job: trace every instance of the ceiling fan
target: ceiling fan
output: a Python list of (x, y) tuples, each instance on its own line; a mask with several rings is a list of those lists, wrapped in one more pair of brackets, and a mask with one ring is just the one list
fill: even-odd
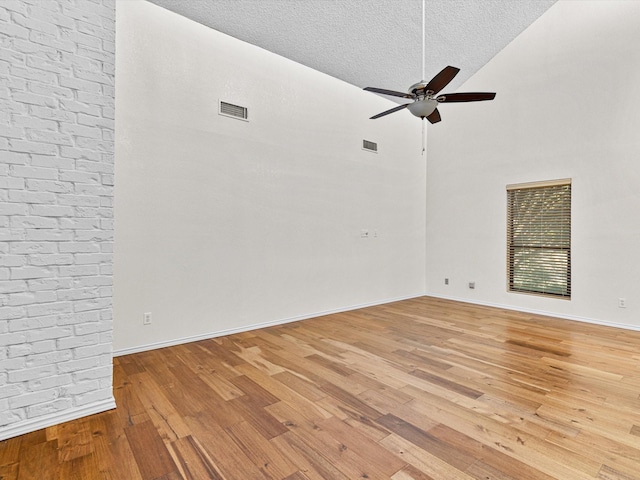
[(364, 90), (386, 95), (415, 100), (411, 103), (403, 104), (373, 116), (369, 119), (376, 119), (406, 108), (414, 115), (426, 119), (433, 124), (441, 121), (440, 113), (437, 108), (440, 103), (469, 102), (493, 100), (497, 93), (483, 92), (453, 93), (449, 94), (437, 95), (446, 85), (450, 83), (460, 70), (458, 67), (447, 66), (428, 82), (422, 81), (411, 86), (406, 93), (367, 86)]

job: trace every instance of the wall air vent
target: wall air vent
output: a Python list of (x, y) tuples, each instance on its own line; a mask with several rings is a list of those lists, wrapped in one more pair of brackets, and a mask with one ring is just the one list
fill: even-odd
[(366, 140), (363, 140), (362, 149), (368, 151), (377, 153), (378, 149), (377, 147), (377, 143)]
[(237, 105), (222, 101), (219, 101), (219, 114), (230, 117), (246, 121), (248, 121), (248, 109), (245, 107)]

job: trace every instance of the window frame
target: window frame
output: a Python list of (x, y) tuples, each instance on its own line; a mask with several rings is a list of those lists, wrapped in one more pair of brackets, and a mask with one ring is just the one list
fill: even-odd
[[(571, 254), (572, 244), (571, 237), (572, 209), (572, 183), (571, 178), (547, 181), (513, 184), (507, 185), (507, 237), (506, 254), (507, 292), (539, 296), (560, 299), (571, 300), (572, 291), (571, 280)], [(517, 230), (514, 226), (515, 215), (514, 210), (517, 206), (512, 199), (516, 191), (539, 189), (558, 189), (555, 187), (568, 187), (566, 190), (568, 197), (568, 205), (562, 206), (562, 216), (559, 222), (556, 216), (547, 217), (552, 221), (562, 225), (560, 238), (560, 242), (568, 242), (568, 246), (551, 245), (546, 242), (541, 243), (544, 234), (534, 231), (536, 222), (532, 222), (528, 225), (532, 227), (524, 236), (536, 239), (527, 244), (518, 244), (514, 239), (514, 234)], [(551, 252), (566, 251), (566, 281), (563, 292), (556, 292), (548, 288), (549, 284), (539, 283), (531, 288), (524, 288), (516, 286), (516, 280), (515, 253), (517, 249), (533, 251), (537, 250)], [(543, 259), (545, 266), (551, 267), (546, 272), (553, 273), (563, 273), (563, 268), (555, 269), (553, 264), (557, 261), (551, 256)], [(544, 274), (536, 275), (534, 274), (519, 280), (536, 280), (543, 282)], [(569, 226), (567, 230), (563, 222)], [(524, 223), (519, 227), (528, 226)], [(544, 191), (540, 198), (544, 198)], [(540, 210), (544, 215), (544, 210)]]

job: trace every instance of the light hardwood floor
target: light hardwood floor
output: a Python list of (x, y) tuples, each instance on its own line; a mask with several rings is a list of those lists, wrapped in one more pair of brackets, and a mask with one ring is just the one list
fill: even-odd
[(132, 480), (224, 479), (351, 480), (362, 478), (405, 480), (500, 479), (529, 480), (562, 479), (640, 480), (640, 333), (424, 297), (241, 334), (116, 358), (114, 362), (116, 410), (0, 442), (0, 479), (91, 479)]

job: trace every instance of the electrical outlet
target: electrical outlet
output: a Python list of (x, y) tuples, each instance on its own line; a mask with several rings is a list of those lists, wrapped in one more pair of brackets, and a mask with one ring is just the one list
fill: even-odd
[(475, 289), (475, 282), (470, 282), (468, 283), (469, 289)]
[(626, 299), (624, 298), (619, 298), (618, 301), (618, 307), (621, 308), (626, 308)]
[(147, 312), (143, 314), (143, 324), (146, 325), (151, 325), (152, 323), (152, 316), (151, 312)]
[(444, 284), (447, 285), (449, 285), (449, 278), (445, 278), (444, 280)]

